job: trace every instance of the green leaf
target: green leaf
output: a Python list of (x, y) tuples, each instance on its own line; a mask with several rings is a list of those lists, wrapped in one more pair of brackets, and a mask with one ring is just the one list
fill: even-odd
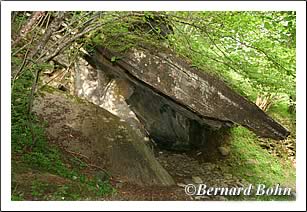
[(269, 30), (271, 27), (269, 23), (267, 22), (265, 22), (264, 25), (265, 28)]
[(114, 56), (111, 58), (111, 62), (116, 62), (117, 58), (118, 57)]

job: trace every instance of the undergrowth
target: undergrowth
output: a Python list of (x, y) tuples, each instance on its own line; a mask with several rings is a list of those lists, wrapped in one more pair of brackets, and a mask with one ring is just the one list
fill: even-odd
[[(295, 187), (296, 171), (289, 161), (284, 158), (279, 158), (271, 154), (266, 150), (261, 147), (258, 142), (258, 138), (250, 131), (242, 127), (238, 127), (231, 130), (231, 139), (230, 146), (232, 154), (230, 156), (228, 160), (232, 167), (228, 167), (228, 171), (234, 175), (246, 180), (254, 186), (261, 184), (265, 184), (266, 188), (270, 187), (274, 187), (278, 184), (283, 188), (287, 187), (292, 189), (292, 191), (295, 191)], [(256, 200), (293, 200), (293, 196), (270, 196), (265, 195), (261, 196), (255, 196)], [(237, 197), (233, 200), (238, 200), (246, 198), (248, 197), (244, 197), (238, 198)]]

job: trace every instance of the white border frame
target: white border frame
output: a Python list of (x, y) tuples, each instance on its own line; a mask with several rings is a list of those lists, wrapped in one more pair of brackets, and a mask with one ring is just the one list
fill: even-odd
[[(306, 102), (306, 2), (287, 1), (275, 2), (270, 1), (260, 2), (232, 1), (214, 2), (194, 1), (190, 2), (184, 1), (144, 2), (136, 1), (108, 2), (110, 1), (92, 2), (88, 1), (70, 2), (31, 1), (5, 2), (1, 1), (1, 98), (1, 174), (1, 210), (23, 210), (27, 211), (55, 210), (121, 210), (187, 210), (252, 210), (256, 209), (275, 210), (306, 210)], [(10, 49), (10, 34), (11, 30), (10, 17), (10, 11), (26, 11), (30, 11), (83, 10), (94, 11), (92, 10), (113, 11), (138, 11), (136, 10), (165, 11), (199, 11), (212, 10), (216, 11), (233, 10), (245, 10), (254, 11), (263, 10), (286, 11), (293, 10), (297, 11), (297, 115), (297, 191), (297, 200), (292, 202), (249, 202), (245, 201), (235, 202), (197, 202), (177, 201), (149, 202), (145, 201), (139, 202), (135, 202), (131, 201), (127, 202), (118, 201), (106, 202), (89, 201), (59, 202), (48, 201), (44, 202), (24, 201), (11, 201), (10, 189), (11, 185), (11, 163), (10, 128), (11, 124), (10, 95), (10, 62), (11, 58)]]

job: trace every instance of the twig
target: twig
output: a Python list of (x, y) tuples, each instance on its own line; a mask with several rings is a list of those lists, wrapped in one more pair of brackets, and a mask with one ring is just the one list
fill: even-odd
[[(89, 21), (91, 22), (94, 20), (92, 19), (90, 20), (86, 21), (86, 22), (84, 22), (72, 29), (69, 29), (68, 27), (73, 24), (71, 22), (69, 25), (62, 29), (58, 31), (54, 32), (54, 34), (57, 34), (61, 32), (66, 29), (66, 31), (64, 35), (53, 44), (51, 45), (49, 49), (53, 49), (54, 47), (60, 43), (63, 43), (64, 39), (68, 38), (66, 37), (73, 35), (70, 33), (76, 30), (81, 26), (85, 27), (85, 25), (86, 23), (89, 24)], [(39, 58), (39, 59), (46, 55), (48, 52), (48, 50), (44, 50), (46, 51), (42, 52)], [(73, 23), (76, 22), (75, 20)], [(95, 18), (97, 18), (96, 16)]]
[(46, 86), (51, 82), (58, 77), (63, 73), (69, 69), (65, 68), (64, 69), (64, 70), (59, 73), (47, 82), (38, 89), (40, 89)]
[(16, 185), (16, 187), (15, 185), (13, 192), (12, 190), (12, 195), (16, 192), (18, 184), (17, 182)]
[(76, 155), (80, 156), (87, 159), (90, 162), (90, 161), (89, 157), (86, 156), (80, 153), (75, 152), (65, 149), (63, 149), (67, 152), (71, 154), (76, 158), (82, 162), (87, 166), (89, 167), (93, 167), (102, 171), (109, 177), (110, 177), (110, 176), (106, 170), (94, 164), (90, 163), (85, 163), (87, 162), (82, 161), (82, 159), (78, 158)]
[(33, 58), (36, 54), (40, 53), (40, 52), (45, 46), (49, 40), (53, 32), (60, 28), (62, 20), (64, 19), (64, 16), (65, 12), (58, 12), (58, 14), (54, 20), (55, 21), (52, 21), (48, 28), (42, 37), (40, 41), (34, 50), (34, 51), (31, 52), (30, 57), (31, 58)]
[[(203, 55), (212, 60), (219, 63), (223, 64), (228, 67), (232, 70), (236, 72), (239, 72), (229, 64), (227, 62), (221, 61), (208, 55), (209, 54), (203, 54), (203, 53), (196, 50), (191, 47), (191, 44), (189, 39), (185, 36), (183, 36), (185, 39), (187, 43), (188, 47), (190, 50), (191, 51), (201, 55)], [(185, 33), (180, 30), (182, 29), (179, 29), (179, 28), (175, 26), (175, 28), (183, 34)]]
[(81, 37), (87, 33), (98, 28), (99, 27), (104, 25), (105, 24), (101, 23), (94, 26), (92, 26), (85, 28), (85, 30), (68, 39), (61, 44), (56, 48), (54, 52), (42, 58), (42, 61), (49, 61), (59, 54), (62, 50), (66, 48), (66, 47), (77, 39)]
[[(27, 56), (29, 52), (29, 47), (26, 52), (22, 63), (20, 67), (16, 73), (15, 74), (13, 78), (13, 82), (16, 80), (19, 74), (19, 72), (20, 74), (25, 66), (26, 66), (27, 62)], [(13, 84), (12, 87), (13, 89)]]
[(91, 25), (87, 27), (83, 30), (81, 31), (77, 34), (73, 36), (72, 37), (62, 41), (61, 43), (51, 54), (47, 55), (40, 60), (45, 61), (43, 62), (49, 61), (59, 54), (62, 51), (69, 45), (77, 39), (90, 32), (98, 28), (108, 24), (113, 23), (117, 20), (127, 17), (129, 16), (124, 16), (122, 17), (108, 21), (108, 22), (101, 23), (97, 23), (93, 25)]
[[(81, 20), (88, 15), (92, 13), (93, 12), (89, 12), (85, 14), (80, 17), (76, 18), (73, 20), (68, 24), (66, 25), (68, 26), (64, 26), (66, 27), (55, 32), (55, 34), (61, 33), (62, 32), (66, 30), (66, 34), (67, 32), (69, 35), (68, 29), (67, 31), (68, 27), (69, 27), (76, 23), (77, 21)], [(75, 28), (70, 31), (73, 31), (75, 29), (77, 28)]]
[[(273, 62), (276, 66), (281, 68), (285, 70), (286, 71), (288, 72), (286, 73), (291, 73), (290, 71), (285, 68), (276, 61), (271, 57), (263, 50), (259, 48), (248, 44), (242, 41), (238, 40), (232, 36), (226, 36), (232, 39), (237, 42), (238, 42), (243, 45), (249, 48), (251, 48), (259, 52), (260, 52), (266, 56), (269, 60), (269, 61)], [(294, 76), (293, 74), (292, 76)]]
[(41, 70), (40, 68), (37, 68), (35, 72), (34, 80), (32, 84), (31, 92), (29, 98), (28, 110), (28, 114), (31, 114), (33, 102), (34, 95), (36, 88), (39, 76), (39, 74)]
[(11, 23), (14, 23), (16, 17), (18, 12), (17, 11), (13, 11), (11, 14)]
[[(39, 32), (38, 30), (32, 37), (31, 41), (27, 43), (23, 46), (14, 52), (13, 51), (12, 56), (14, 56), (26, 47), (31, 44), (32, 44)], [(41, 26), (43, 25), (45, 21), (47, 16), (49, 17), (50, 16), (47, 12), (47, 15), (44, 16), (43, 21), (42, 18), (40, 20), (31, 30), (30, 32), (34, 30), (37, 26), (41, 24)], [(47, 25), (48, 27), (48, 24)]]
[(212, 44), (222, 53), (225, 58), (229, 60), (233, 63), (235, 64), (233, 60), (229, 57), (226, 54), (215, 42), (211, 36), (210, 34), (205, 27), (196, 25), (197, 24), (186, 22), (187, 21), (178, 20), (174, 20), (180, 23), (189, 25), (194, 27), (200, 30), (206, 34)]
[[(12, 56), (14, 56), (22, 50), (32, 43), (33, 42), (28, 42), (30, 43), (27, 43), (20, 48), (14, 52), (13, 51)], [(32, 40), (31, 39), (31, 41), (32, 41)]]
[(86, 164), (88, 165), (95, 168), (99, 169), (104, 172), (109, 176), (110, 176), (105, 169), (102, 168), (96, 165), (92, 164)]
[[(54, 22), (52, 22), (50, 26), (41, 39), (39, 43), (35, 49), (28, 55), (30, 47), (28, 49), (25, 56), (22, 64), (17, 72), (14, 77), (13, 80), (15, 80), (22, 71), (25, 66), (27, 66), (28, 63), (27, 62), (32, 60), (36, 54), (40, 52), (43, 49), (50, 38), (51, 35), (54, 30), (58, 29), (59, 26), (58, 26), (64, 17), (64, 12), (59, 12), (59, 14)], [(38, 73), (39, 74), (35, 74), (35, 76), (40, 74)], [(34, 79), (34, 83), (36, 80), (37, 79)], [(33, 40), (32, 38), (31, 42), (31, 44)]]
[(65, 151), (74, 155), (77, 155), (87, 159), (88, 160), (90, 160), (89, 157), (86, 156), (80, 153), (71, 151), (67, 149), (64, 149)]
[[(46, 44), (49, 40), (52, 33), (59, 28), (59, 23), (63, 20), (65, 12), (59, 12), (57, 17), (56, 18), (50, 25), (45, 33), (42, 37), (39, 43), (35, 49), (30, 54), (29, 58), (26, 59), (32, 61), (33, 61), (32, 58), (44, 48)], [(35, 132), (34, 134), (32, 119), (31, 115), (34, 97), (34, 93), (35, 93), (41, 68), (37, 68), (35, 72), (35, 74), (32, 85), (31, 92), (29, 97), (28, 110), (28, 118), (29, 122), (28, 122), (32, 136), (32, 144), (30, 148), (35, 145), (36, 141)], [(35, 62), (42, 62), (37, 60), (36, 60)]]

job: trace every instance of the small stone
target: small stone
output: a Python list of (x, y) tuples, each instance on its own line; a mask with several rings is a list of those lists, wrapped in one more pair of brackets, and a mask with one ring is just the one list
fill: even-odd
[(230, 150), (226, 147), (221, 147), (223, 146), (219, 147), (218, 148), (218, 149), (221, 154), (221, 155), (225, 156), (229, 155)]
[(245, 173), (245, 175), (250, 177), (255, 175), (252, 173)]
[(225, 173), (224, 176), (225, 179), (232, 179), (232, 175), (230, 174)]
[(205, 173), (205, 170), (201, 167), (199, 167), (199, 171), (203, 174)]
[(177, 183), (177, 186), (181, 187), (185, 187), (187, 185), (183, 183)]
[(189, 174), (191, 173), (187, 170), (186, 170), (181, 171), (185, 174)]
[(177, 176), (182, 177), (186, 175), (180, 173), (176, 173)]
[(115, 187), (118, 189), (121, 189), (123, 187), (123, 183), (121, 182), (117, 183), (116, 183)]
[(201, 199), (205, 200), (209, 200), (211, 198), (208, 196), (201, 196)]
[(149, 141), (149, 137), (144, 137), (144, 141), (148, 142)]
[(201, 196), (195, 196), (194, 199), (197, 200), (201, 200)]
[(223, 196), (217, 196), (217, 200), (222, 201), (227, 201), (228, 199)]
[(240, 187), (244, 187), (244, 185), (240, 182), (236, 182), (236, 185)]
[(196, 176), (192, 176), (192, 181), (197, 184), (199, 184), (203, 183), (202, 179), (200, 177)]
[(185, 179), (183, 180), (185, 184), (193, 184), (193, 181), (190, 179)]

